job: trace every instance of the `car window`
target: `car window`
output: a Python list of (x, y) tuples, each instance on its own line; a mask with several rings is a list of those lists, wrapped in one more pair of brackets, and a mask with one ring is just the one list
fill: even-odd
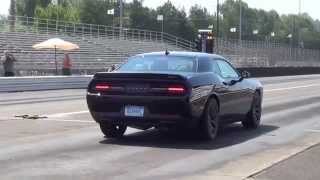
[(121, 66), (118, 70), (119, 71), (168, 71), (187, 72), (195, 72), (196, 70), (196, 59), (192, 57), (176, 56), (137, 56), (129, 59), (128, 62)]
[(211, 69), (214, 73), (221, 74), (221, 72), (216, 61), (212, 60), (211, 59), (212, 66), (211, 64)]
[(218, 60), (216, 61), (220, 71), (220, 75), (224, 78), (238, 78), (239, 76), (238, 74), (230, 64), (223, 60)]
[(198, 66), (199, 72), (213, 72), (219, 74), (220, 74), (220, 70), (215, 60), (207, 58), (200, 57), (199, 60), (199, 68)]

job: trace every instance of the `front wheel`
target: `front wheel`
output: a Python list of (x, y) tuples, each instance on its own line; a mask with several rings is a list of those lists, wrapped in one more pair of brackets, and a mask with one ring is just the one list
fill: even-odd
[(105, 123), (98, 123), (100, 124), (100, 128), (102, 132), (105, 136), (107, 138), (119, 138), (123, 136), (127, 128), (128, 127), (124, 125), (120, 125)]
[(201, 124), (201, 133), (204, 139), (207, 140), (214, 140), (216, 137), (218, 133), (219, 127), (219, 107), (217, 102), (216, 99), (212, 98), (208, 101), (206, 108), (205, 109), (205, 110), (203, 118)]
[(252, 103), (250, 112), (248, 113), (246, 117), (242, 122), (242, 124), (245, 128), (250, 129), (255, 129), (259, 127), (261, 120), (262, 108), (261, 97), (259, 93), (257, 91), (254, 95), (253, 101)]

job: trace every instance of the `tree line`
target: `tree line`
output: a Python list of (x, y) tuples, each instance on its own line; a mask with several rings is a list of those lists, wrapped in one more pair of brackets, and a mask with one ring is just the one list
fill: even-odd
[[(219, 23), (220, 31), (220, 37), (232, 39), (239, 39), (239, 23), (240, 5), (242, 10), (242, 23), (241, 27), (242, 31), (241, 39), (246, 40), (257, 40), (287, 43), (296, 47), (315, 48), (320, 49), (320, 21), (312, 18), (306, 13), (300, 14), (279, 15), (275, 10), (267, 11), (259, 9), (250, 8), (247, 3), (234, 0), (226, 0), (220, 7)], [(188, 10), (183, 9), (179, 9), (172, 4), (170, 0), (155, 9), (143, 6), (143, 0), (135, 0), (123, 4), (124, 10), (124, 27), (161, 31), (161, 22), (157, 21), (157, 15), (164, 15), (163, 23), (165, 32), (190, 40), (196, 40), (198, 33), (198, 29), (205, 29), (212, 28), (215, 32), (217, 27), (216, 14), (210, 14), (207, 8), (196, 4)], [(79, 22), (91, 24), (110, 25), (119, 26), (119, 9), (120, 5), (118, 0), (10, 0), (17, 5), (15, 11), (9, 10), (20, 16), (24, 16), (51, 19), (57, 19), (65, 21)], [(107, 13), (110, 9), (114, 9), (113, 13)]]

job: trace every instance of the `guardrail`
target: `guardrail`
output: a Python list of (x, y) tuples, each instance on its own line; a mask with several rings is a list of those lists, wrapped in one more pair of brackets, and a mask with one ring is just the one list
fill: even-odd
[(34, 77), (1, 77), (0, 80), (0, 92), (10, 92), (31, 91), (50, 90), (67, 89), (82, 89), (86, 88), (90, 80), (91, 80), (92, 76), (45, 76), (47, 77), (41, 76), (38, 76)]

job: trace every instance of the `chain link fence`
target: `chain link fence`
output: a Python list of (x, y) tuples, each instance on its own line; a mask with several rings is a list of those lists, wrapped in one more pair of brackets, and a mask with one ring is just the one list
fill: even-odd
[(237, 40), (215, 39), (215, 45), (214, 52), (222, 55), (228, 58), (233, 63), (238, 67), (320, 67), (320, 50), (316, 49), (312, 49), (294, 48), (287, 45), (274, 42), (266, 41), (247, 41), (243, 40), (241, 41)]

